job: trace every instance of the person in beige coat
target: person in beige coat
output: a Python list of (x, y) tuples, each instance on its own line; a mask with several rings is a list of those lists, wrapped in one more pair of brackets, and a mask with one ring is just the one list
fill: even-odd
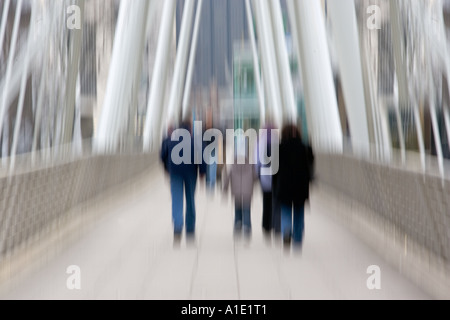
[(229, 167), (224, 169), (226, 171), (224, 175), (224, 190), (228, 190), (228, 186), (231, 185), (231, 192), (235, 202), (235, 225), (234, 223), (235, 233), (239, 232), (243, 230), (245, 235), (247, 236), (251, 235), (252, 224), (251, 223), (251, 207), (254, 185), (258, 177), (256, 173), (255, 166), (249, 163), (248, 156), (245, 159), (245, 164), (237, 164), (237, 162)]

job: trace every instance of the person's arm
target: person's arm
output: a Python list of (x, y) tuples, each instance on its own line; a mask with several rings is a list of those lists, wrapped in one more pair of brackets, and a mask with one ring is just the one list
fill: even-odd
[(168, 155), (169, 151), (168, 140), (166, 139), (164, 139), (162, 143), (160, 155), (160, 158), (163, 163), (165, 169), (168, 173), (169, 168), (168, 167)]
[(165, 163), (167, 151), (166, 150), (166, 140), (165, 138), (162, 142), (161, 147), (160, 155), (160, 159), (163, 163), (164, 161)]

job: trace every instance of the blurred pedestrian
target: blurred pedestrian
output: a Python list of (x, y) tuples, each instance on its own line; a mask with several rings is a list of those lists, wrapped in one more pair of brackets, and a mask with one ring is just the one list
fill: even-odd
[(301, 135), (298, 129), (295, 125), (288, 125), (283, 128), (282, 134), (282, 138), (279, 151), (279, 170), (274, 179), (275, 185), (274, 187), (275, 195), (281, 206), (281, 231), (284, 243), (286, 246), (290, 245), (292, 239), (296, 245), (301, 247), (304, 235), (304, 207), (305, 203), (309, 198), (309, 186), (312, 176), (311, 168), (313, 167), (314, 160), (314, 156), (311, 148), (302, 142)]
[[(175, 139), (163, 140), (161, 152), (161, 159), (163, 163), (167, 164), (168, 171), (170, 176), (170, 182), (172, 201), (172, 213), (174, 233), (174, 239), (175, 243), (181, 241), (182, 233), (185, 225), (187, 237), (192, 238), (195, 236), (196, 213), (195, 204), (195, 193), (199, 170), (202, 177), (206, 172), (203, 160), (201, 165), (195, 164), (194, 143), (190, 121), (184, 121), (179, 128), (180, 130), (175, 130), (171, 137)], [(172, 153), (174, 149), (181, 141), (179, 134), (182, 130), (188, 132), (191, 140), (189, 145), (191, 158), (189, 163), (176, 164), (172, 158)], [(186, 203), (186, 209), (185, 222), (183, 218), (183, 210), (184, 200), (183, 193), (185, 193)], [(184, 150), (181, 150), (179, 155), (182, 159)]]
[[(245, 154), (238, 155), (242, 150), (236, 152), (235, 161), (229, 168), (225, 168), (226, 172), (224, 174), (224, 190), (228, 190), (228, 186), (231, 185), (231, 192), (235, 202), (235, 215), (234, 230), (236, 235), (240, 233), (243, 230), (245, 236), (250, 237), (252, 229), (251, 216), (251, 205), (255, 181), (257, 180), (256, 170), (254, 165), (250, 163), (248, 153), (244, 151)], [(237, 163), (240, 156), (245, 159), (243, 164)], [(244, 148), (248, 150), (248, 146)]]
[(281, 211), (277, 201), (273, 193), (272, 185), (273, 175), (261, 175), (261, 169), (270, 167), (272, 163), (264, 164), (261, 158), (262, 155), (268, 158), (272, 158), (272, 131), (276, 128), (272, 125), (268, 124), (262, 129), (267, 130), (267, 135), (264, 139), (260, 139), (257, 146), (256, 156), (257, 156), (256, 168), (260, 183), (263, 195), (263, 201), (262, 224), (263, 232), (266, 237), (270, 237), (272, 230), (277, 234), (281, 234)]
[[(167, 132), (167, 134), (163, 139), (161, 149), (161, 156), (164, 167), (164, 169), (167, 174), (170, 174), (169, 170), (170, 162), (170, 157), (165, 155), (169, 155), (169, 149), (171, 141), (171, 137), (174, 130), (174, 125), (169, 125)], [(163, 153), (164, 155), (164, 160), (163, 157)]]

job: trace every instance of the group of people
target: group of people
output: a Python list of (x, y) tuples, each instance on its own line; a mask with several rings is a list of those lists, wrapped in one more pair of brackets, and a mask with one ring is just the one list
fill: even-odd
[[(263, 194), (262, 228), (265, 235), (269, 237), (272, 233), (281, 238), (286, 246), (295, 245), (301, 247), (304, 235), (304, 207), (309, 198), (309, 189), (310, 183), (313, 178), (314, 157), (312, 148), (303, 142), (299, 129), (295, 125), (289, 124), (282, 129), (279, 147), (278, 171), (273, 175), (261, 175), (261, 168), (265, 166), (263, 161), (250, 161), (248, 152), (244, 157), (244, 163), (235, 161), (231, 166), (224, 168), (222, 176), (224, 191), (230, 189), (235, 203), (235, 212), (234, 231), (236, 235), (242, 232), (245, 236), (250, 237), (252, 232), (251, 213), (251, 207), (255, 184), (258, 180)], [(194, 140), (191, 144), (192, 148), (191, 153), (192, 161), (188, 164), (175, 164), (171, 157), (172, 152), (178, 142), (170, 133), (163, 141), (161, 149), (161, 159), (167, 172), (170, 176), (170, 181), (172, 200), (172, 213), (174, 232), (174, 240), (177, 244), (180, 240), (185, 226), (187, 238), (195, 237), (195, 225), (196, 215), (194, 198), (198, 176), (202, 177), (208, 175), (208, 181), (215, 180), (210, 174), (216, 175), (217, 165), (194, 161)], [(266, 126), (269, 139), (258, 141), (256, 154), (266, 154), (270, 157), (273, 148), (270, 137), (273, 127)], [(180, 127), (192, 133), (190, 122), (184, 122)], [(186, 199), (186, 214), (183, 220), (183, 192)]]

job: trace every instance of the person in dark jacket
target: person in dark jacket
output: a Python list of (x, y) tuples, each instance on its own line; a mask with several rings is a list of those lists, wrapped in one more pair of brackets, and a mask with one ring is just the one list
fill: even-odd
[(261, 168), (267, 168), (271, 164), (263, 165), (260, 156), (265, 154), (268, 158), (272, 156), (272, 131), (276, 128), (272, 125), (268, 124), (263, 128), (268, 131), (266, 139), (261, 139), (257, 145), (256, 155), (257, 159), (256, 163), (257, 163), (256, 167), (263, 195), (263, 201), (262, 224), (263, 232), (266, 237), (270, 237), (272, 230), (275, 234), (279, 235), (281, 231), (281, 215), (280, 208), (273, 194), (272, 183), (273, 178), (272, 175), (260, 175)]
[[(162, 144), (161, 153), (161, 160), (165, 165), (170, 175), (170, 180), (172, 200), (172, 213), (174, 232), (174, 237), (176, 242), (180, 240), (184, 226), (183, 211), (183, 188), (186, 199), (186, 214), (185, 218), (186, 236), (193, 237), (195, 233), (196, 214), (195, 205), (195, 193), (199, 170), (202, 176), (206, 173), (205, 166), (203, 161), (199, 164), (195, 164), (194, 143), (190, 122), (184, 121), (179, 129), (187, 130), (191, 138), (190, 144), (191, 150), (191, 161), (188, 163), (175, 164), (172, 158), (172, 151), (181, 141), (169, 139), (165, 139)], [(175, 129), (174, 133), (176, 136), (177, 132)], [(180, 153), (180, 157), (184, 156)]]
[(313, 168), (314, 156), (311, 148), (303, 144), (300, 133), (296, 126), (292, 125), (286, 125), (282, 132), (282, 139), (279, 151), (279, 172), (274, 176), (275, 184), (274, 188), (275, 195), (281, 206), (281, 231), (285, 245), (290, 245), (292, 237), (295, 244), (302, 245), (304, 230), (304, 204), (309, 198), (309, 186), (312, 175), (311, 168)]
[[(168, 155), (168, 149), (170, 145), (171, 141), (171, 137), (174, 130), (174, 126), (172, 125), (168, 128), (167, 132), (167, 136), (164, 137), (162, 142), (161, 151), (161, 158), (163, 162), (165, 172), (169, 174), (170, 174), (169, 170), (170, 162), (170, 158)], [(164, 154), (164, 160), (163, 157), (163, 152)]]

